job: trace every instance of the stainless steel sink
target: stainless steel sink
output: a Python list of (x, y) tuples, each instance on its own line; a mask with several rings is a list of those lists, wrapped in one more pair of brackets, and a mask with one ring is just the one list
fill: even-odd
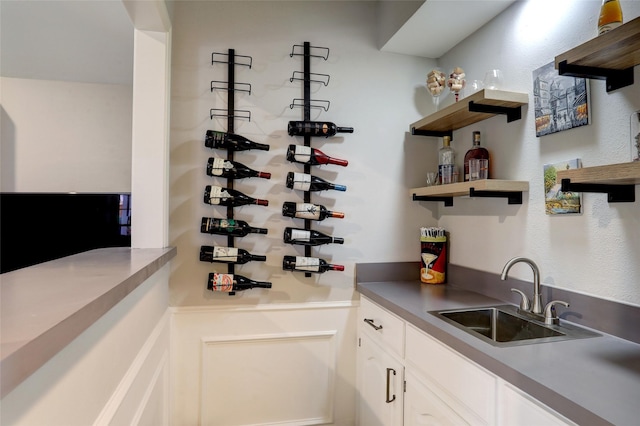
[(593, 337), (600, 336), (595, 332), (563, 322), (559, 325), (548, 325), (527, 312), (520, 311), (517, 307), (510, 305), (501, 305), (479, 308), (438, 311), (432, 311), (428, 313), (436, 316), (470, 334), (495, 346), (512, 346)]

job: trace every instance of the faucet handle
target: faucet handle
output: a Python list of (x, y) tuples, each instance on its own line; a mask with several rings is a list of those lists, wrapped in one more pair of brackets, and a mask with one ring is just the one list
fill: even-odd
[(554, 305), (559, 304), (566, 306), (564, 307), (569, 307), (569, 303), (559, 300), (553, 300), (547, 304), (544, 310), (545, 324), (555, 325), (559, 325), (559, 319), (556, 315)]
[(521, 291), (519, 289), (511, 288), (511, 291), (520, 294), (521, 298), (520, 305), (519, 304), (520, 309), (528, 312), (532, 309), (531, 308), (530, 302), (527, 296)]

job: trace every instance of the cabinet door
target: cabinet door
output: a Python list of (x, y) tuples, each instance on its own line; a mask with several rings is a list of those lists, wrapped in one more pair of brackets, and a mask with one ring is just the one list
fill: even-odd
[(468, 425), (465, 421), (436, 394), (434, 390), (429, 388), (425, 379), (421, 378), (407, 370), (405, 379), (406, 381), (406, 391), (404, 397), (404, 426), (439, 426)]
[(403, 377), (404, 373), (402, 364), (394, 358), (380, 346), (374, 343), (371, 338), (364, 333), (360, 333), (358, 352), (357, 385), (358, 393), (358, 425), (363, 426), (402, 426), (403, 417)]
[(576, 425), (574, 423), (532, 397), (526, 394), (519, 389), (503, 381), (500, 391), (499, 407), (500, 424), (506, 426), (521, 426), (536, 425), (559, 426)]

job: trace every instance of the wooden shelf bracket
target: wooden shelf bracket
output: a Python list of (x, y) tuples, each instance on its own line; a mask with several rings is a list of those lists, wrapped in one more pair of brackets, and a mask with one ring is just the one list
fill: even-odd
[(608, 93), (621, 88), (634, 84), (634, 71), (633, 67), (621, 70), (603, 68), (599, 67), (585, 66), (570, 64), (565, 60), (558, 63), (558, 71), (559, 75), (583, 78), (606, 80), (606, 90)]
[(566, 192), (581, 192), (602, 193), (606, 193), (607, 195), (608, 202), (635, 202), (635, 185), (631, 184), (625, 185), (605, 184), (585, 183), (571, 183), (571, 179), (561, 179), (561, 191)]

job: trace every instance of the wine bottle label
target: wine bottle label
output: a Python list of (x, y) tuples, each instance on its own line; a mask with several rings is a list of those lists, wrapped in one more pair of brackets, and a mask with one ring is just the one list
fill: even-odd
[(310, 241), (311, 233), (310, 231), (296, 229), (292, 229), (291, 234), (291, 240), (294, 241), (303, 241), (307, 242)]
[(296, 211), (295, 216), (298, 218), (317, 220), (320, 218), (320, 211), (319, 206), (311, 203), (296, 203)]
[(296, 146), (294, 157), (294, 159), (298, 162), (300, 162), (305, 163), (310, 161), (312, 152), (312, 148), (307, 146)]
[(233, 247), (214, 247), (213, 252), (213, 259), (216, 260), (231, 262), (236, 262), (238, 259), (238, 249)]
[(216, 205), (220, 204), (221, 200), (225, 200), (229, 198), (232, 198), (230, 194), (225, 190), (223, 192), (223, 188), (218, 186), (211, 186), (210, 196), (209, 200), (209, 204)]
[(227, 160), (220, 158), (214, 158), (214, 159), (211, 170), (212, 174), (216, 176), (220, 176), (223, 174), (224, 170), (229, 170), (233, 168), (233, 164)]
[(295, 269), (305, 271), (313, 271), (318, 272), (320, 268), (319, 269), (320, 263), (320, 259), (318, 258), (308, 257), (296, 256), (296, 264)]
[(214, 273), (212, 281), (212, 291), (229, 292), (233, 290), (233, 274), (228, 274)]
[(303, 173), (294, 173), (293, 178), (293, 189), (297, 190), (308, 191), (310, 187), (311, 183), (311, 175)]

